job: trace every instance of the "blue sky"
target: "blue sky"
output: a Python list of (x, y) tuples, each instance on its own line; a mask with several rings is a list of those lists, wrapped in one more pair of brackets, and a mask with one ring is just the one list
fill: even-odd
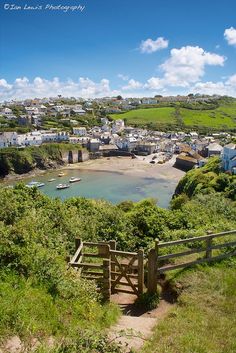
[[(196, 92), (236, 95), (236, 0), (215, 1), (157, 0), (73, 0), (29, 1), (17, 0), (13, 2), (9, 1), (1, 1), (0, 46), (0, 99), (59, 94), (79, 96), (100, 96), (120, 93), (126, 96), (151, 96), (155, 94), (177, 94)], [(71, 6), (78, 5), (85, 6), (83, 11), (44, 10), (46, 4)], [(23, 10), (25, 4), (32, 6), (42, 6), (43, 10)], [(10, 10), (8, 4), (15, 4), (23, 8), (20, 10)]]

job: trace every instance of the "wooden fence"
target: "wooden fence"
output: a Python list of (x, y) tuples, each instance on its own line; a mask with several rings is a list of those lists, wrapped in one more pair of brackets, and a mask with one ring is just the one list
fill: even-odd
[[(167, 242), (160, 242), (156, 239), (155, 245), (155, 249), (151, 249), (148, 256), (148, 277), (147, 288), (150, 293), (154, 293), (156, 292), (158, 277), (163, 273), (169, 271), (193, 266), (194, 265), (212, 261), (216, 261), (232, 256), (236, 255), (236, 251), (234, 247), (236, 246), (236, 240), (230, 241), (225, 241), (218, 244), (213, 245), (213, 240), (217, 238), (229, 236), (236, 236), (236, 230), (231, 231), (223, 232), (215, 234), (210, 234), (203, 236), (190, 238)], [(162, 249), (173, 247), (177, 247), (180, 245), (189, 246), (192, 242), (192, 246), (196, 243), (201, 245), (196, 246), (180, 252), (174, 253), (170, 253), (162, 255), (160, 253)], [(190, 261), (186, 261), (179, 263), (170, 263), (170, 260), (182, 257), (185, 261), (188, 255), (199, 254), (200, 256), (200, 253), (204, 253), (202, 257)], [(222, 253), (214, 255), (212, 250), (221, 250), (226, 248), (227, 252)]]
[[(92, 280), (95, 280), (98, 284), (105, 300), (110, 300), (111, 294), (120, 292), (134, 294), (138, 296), (142, 294), (144, 290), (144, 275), (145, 269), (147, 276), (146, 290), (151, 294), (156, 293), (158, 279), (160, 275), (168, 271), (184, 268), (207, 262), (220, 260), (236, 254), (236, 237), (233, 241), (231, 238), (236, 236), (236, 230), (225, 232), (167, 242), (155, 241), (155, 248), (150, 250), (146, 260), (142, 248), (137, 252), (126, 252), (116, 250), (116, 241), (104, 242), (83, 242), (79, 239), (76, 239), (76, 251), (73, 257), (68, 259), (69, 265), (77, 269), (80, 273), (81, 277)], [(226, 237), (227, 235), (231, 240), (224, 240), (219, 243), (215, 244), (213, 240)], [(184, 245), (184, 250), (177, 252), (173, 252), (173, 248), (177, 248)], [(173, 259), (179, 259), (183, 261), (179, 261), (172, 263)], [(188, 256), (195, 257), (188, 261)], [(171, 249), (167, 255), (165, 252), (169, 249)], [(223, 249), (227, 250), (222, 253)], [(164, 249), (164, 254), (161, 253)]]
[[(80, 271), (80, 276), (89, 280), (95, 280), (100, 288), (102, 295), (105, 300), (109, 300), (111, 295), (120, 292), (138, 295), (143, 294), (144, 282), (144, 255), (143, 250), (139, 250), (137, 253), (120, 251), (116, 250), (116, 241), (104, 242), (82, 242), (81, 238), (75, 240), (76, 251), (72, 258), (68, 259), (69, 265)], [(92, 251), (86, 251), (86, 249), (92, 249)]]

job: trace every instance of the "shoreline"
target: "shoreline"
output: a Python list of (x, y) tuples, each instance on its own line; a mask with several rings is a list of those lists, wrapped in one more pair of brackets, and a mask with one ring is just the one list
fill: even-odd
[(185, 172), (175, 168), (173, 166), (175, 162), (175, 157), (163, 164), (150, 164), (146, 159), (144, 160), (140, 158), (132, 159), (129, 157), (109, 157), (95, 160), (91, 160), (80, 163), (72, 164), (63, 167), (62, 169), (67, 170), (81, 170), (88, 171), (105, 172), (116, 173), (133, 176), (137, 176), (145, 178), (162, 179), (166, 179), (176, 181), (178, 182), (185, 174)]
[(47, 169), (48, 170), (35, 169), (28, 173), (24, 174), (8, 174), (5, 178), (1, 179), (0, 183), (6, 183), (10, 182), (19, 181), (30, 178), (40, 176), (63, 170), (70, 170), (102, 172), (116, 173), (121, 174), (133, 176), (137, 176), (145, 178), (162, 179), (172, 180), (178, 182), (185, 174), (185, 172), (175, 168), (173, 166), (175, 162), (175, 156), (170, 160), (163, 164), (150, 164), (151, 157), (149, 156), (144, 158), (140, 157), (133, 159), (129, 157), (105, 157), (101, 158), (73, 164), (59, 165), (55, 168)]

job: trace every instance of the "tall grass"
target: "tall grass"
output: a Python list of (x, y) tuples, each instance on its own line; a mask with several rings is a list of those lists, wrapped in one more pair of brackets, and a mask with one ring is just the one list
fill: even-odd
[(142, 353), (236, 353), (236, 261), (231, 260), (212, 266), (201, 266), (194, 270), (184, 271), (174, 279), (181, 283), (184, 289), (179, 299), (177, 306), (169, 315), (167, 319), (163, 321), (156, 327), (153, 337), (143, 348)]

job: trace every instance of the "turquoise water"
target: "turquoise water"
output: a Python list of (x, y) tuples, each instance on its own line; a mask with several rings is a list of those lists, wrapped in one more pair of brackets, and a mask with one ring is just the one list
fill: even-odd
[[(100, 199), (104, 199), (114, 203), (118, 203), (125, 200), (139, 201), (140, 199), (151, 197), (157, 199), (159, 206), (167, 208), (175, 189), (177, 182), (170, 180), (138, 177), (112, 172), (77, 170), (69, 170), (64, 171), (66, 175), (62, 177), (58, 177), (58, 171), (48, 173), (43, 176), (28, 179), (24, 182), (37, 181), (45, 182), (45, 186), (39, 189), (44, 193), (51, 197), (58, 197), (64, 200), (65, 199), (76, 196), (82, 196), (87, 198)], [(81, 181), (76, 183), (70, 184), (70, 189), (58, 190), (55, 187), (60, 183), (68, 183), (71, 176), (82, 178)], [(56, 178), (55, 182), (49, 182), (47, 181), (52, 178)]]

